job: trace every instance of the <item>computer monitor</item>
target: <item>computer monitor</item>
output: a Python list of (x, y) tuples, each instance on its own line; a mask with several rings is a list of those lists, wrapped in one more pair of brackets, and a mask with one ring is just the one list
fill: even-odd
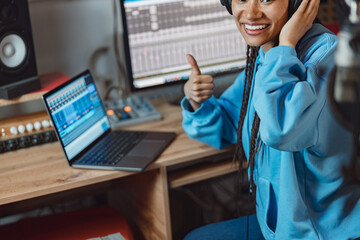
[(121, 0), (121, 7), (124, 36), (125, 56), (131, 92), (139, 90), (163, 86), (186, 81), (192, 70), (186, 59), (186, 54), (191, 53), (196, 59), (203, 74), (215, 75), (237, 72), (244, 67), (246, 55), (246, 43), (240, 34), (232, 17), (221, 4), (219, 0)]

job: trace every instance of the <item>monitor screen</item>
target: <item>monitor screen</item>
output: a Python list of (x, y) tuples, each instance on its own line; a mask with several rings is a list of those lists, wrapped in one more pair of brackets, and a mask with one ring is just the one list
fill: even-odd
[(238, 30), (232, 17), (221, 4), (219, 0), (121, 0), (122, 15), (124, 34), (125, 52), (131, 89), (136, 90), (178, 82), (183, 82), (188, 79), (191, 69), (186, 59), (186, 54), (191, 53), (195, 58), (203, 74), (217, 75), (237, 71), (243, 68), (246, 55), (246, 44)]
[(65, 152), (69, 160), (70, 160), (92, 143), (96, 139), (110, 128), (110, 124), (108, 120), (105, 112), (102, 106), (101, 101), (92, 78), (89, 72), (84, 72), (84, 74), (77, 76), (64, 87), (54, 91), (54, 93), (49, 93), (45, 100), (50, 115), (54, 123), (54, 126), (57, 131)]

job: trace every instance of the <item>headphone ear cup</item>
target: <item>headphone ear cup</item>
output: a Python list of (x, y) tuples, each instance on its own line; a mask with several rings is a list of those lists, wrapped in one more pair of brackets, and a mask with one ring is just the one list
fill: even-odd
[(232, 4), (232, 0), (220, 0), (221, 4), (226, 7), (227, 11), (232, 15), (232, 10), (231, 6)]

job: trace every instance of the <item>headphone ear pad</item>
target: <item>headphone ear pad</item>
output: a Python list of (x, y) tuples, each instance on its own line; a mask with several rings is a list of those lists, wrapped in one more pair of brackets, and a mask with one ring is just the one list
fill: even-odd
[(232, 0), (220, 0), (221, 4), (226, 7), (227, 11), (232, 15), (232, 10), (231, 6), (232, 4)]

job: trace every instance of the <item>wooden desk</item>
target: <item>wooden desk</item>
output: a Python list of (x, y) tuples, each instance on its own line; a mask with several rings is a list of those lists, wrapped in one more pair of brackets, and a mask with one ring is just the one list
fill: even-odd
[(163, 120), (128, 127), (125, 129), (144, 130), (175, 131), (177, 135), (176, 139), (146, 171), (139, 173), (120, 171), (88, 170), (76, 169), (69, 167), (58, 142), (43, 145), (4, 154), (0, 154), (0, 215), (4, 216), (46, 205), (48, 203), (76, 197), (80, 194), (93, 194), (97, 192), (103, 192), (114, 187), (122, 192), (121, 202), (110, 203), (131, 217), (147, 239), (171, 239), (171, 228), (168, 191), (170, 187), (176, 187), (235, 171), (237, 168), (229, 161), (200, 165), (195, 167), (179, 168), (179, 170), (169, 172), (167, 168), (191, 163), (193, 161), (209, 157), (232, 157), (232, 148), (220, 151), (196, 141), (189, 139), (182, 129), (181, 122), (182, 118), (180, 107), (170, 105), (164, 102), (153, 102), (156, 107), (163, 115)]

